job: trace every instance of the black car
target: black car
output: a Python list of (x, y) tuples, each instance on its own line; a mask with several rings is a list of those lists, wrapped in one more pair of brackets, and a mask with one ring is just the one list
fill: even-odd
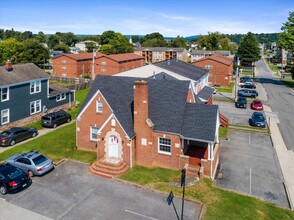
[(30, 138), (36, 137), (38, 135), (38, 131), (34, 128), (28, 128), (14, 127), (0, 133), (0, 146), (8, 146), (8, 145), (12, 146), (16, 144), (16, 143), (27, 139)]
[(249, 120), (249, 124), (252, 126), (262, 127), (265, 128), (266, 124), (265, 119), (262, 113), (263, 112), (254, 112)]
[(236, 102), (235, 105), (235, 107), (240, 108), (247, 108), (247, 101), (246, 97), (239, 97)]
[(238, 96), (243, 97), (249, 97), (256, 98), (258, 96), (258, 92), (256, 90), (252, 90), (240, 89), (242, 90), (238, 90)]
[(71, 120), (71, 115), (65, 111), (63, 110), (59, 110), (45, 115), (41, 117), (41, 123), (43, 127), (46, 127), (55, 128), (59, 125), (64, 123), (72, 121)]
[(3, 195), (15, 190), (25, 188), (30, 185), (31, 181), (31, 180), (27, 173), (26, 173), (20, 169), (13, 166), (14, 165), (6, 164), (0, 164), (0, 193)]

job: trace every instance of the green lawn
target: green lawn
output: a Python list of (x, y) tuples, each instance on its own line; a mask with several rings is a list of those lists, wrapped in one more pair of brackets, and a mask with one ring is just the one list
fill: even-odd
[(228, 128), (227, 128), (220, 126), (219, 129), (219, 138), (222, 139), (226, 139), (228, 136)]
[(74, 108), (68, 111), (72, 116), (73, 119), (75, 119), (79, 110), (85, 99), (90, 89), (91, 88), (87, 88), (82, 90), (77, 90), (75, 93), (75, 97), (77, 104), (78, 105)]
[(57, 129), (49, 133), (31, 140), (31, 141), (22, 144), (14, 147), (0, 154), (0, 162), (11, 156), (17, 153), (24, 152), (32, 150), (38, 150), (42, 153), (50, 158), (56, 162), (64, 158), (76, 160), (88, 163), (90, 163), (96, 160), (96, 152), (92, 152), (86, 151), (76, 150), (76, 133), (75, 128), (76, 130), (75, 122), (65, 126)]
[(234, 85), (235, 85), (234, 82), (230, 82), (230, 85), (225, 87), (220, 87), (216, 88), (218, 92), (221, 92), (232, 93)]
[[(251, 197), (231, 192), (212, 186), (212, 182), (208, 178), (204, 178), (195, 185), (194, 186), (186, 187), (185, 198), (188, 198), (200, 201), (206, 205), (206, 210), (203, 218), (207, 220), (224, 219), (280, 219), (287, 220), (294, 219), (294, 212), (280, 208), (276, 206), (258, 199)], [(167, 196), (170, 191), (173, 191), (174, 195), (181, 197), (182, 193), (182, 189), (180, 188), (171, 186), (166, 183), (176, 181), (180, 181), (180, 171), (176, 171), (160, 168), (146, 168), (139, 166), (135, 166), (134, 168), (119, 178), (128, 181), (132, 182), (162, 191), (166, 193)]]

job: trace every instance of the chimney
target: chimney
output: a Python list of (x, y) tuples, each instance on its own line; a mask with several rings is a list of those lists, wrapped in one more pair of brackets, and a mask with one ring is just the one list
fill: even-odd
[(148, 82), (144, 80), (137, 80), (139, 81), (135, 81), (134, 86), (134, 129), (136, 134), (142, 132), (147, 124), (146, 125), (146, 120), (148, 117)]
[(12, 69), (12, 64), (10, 60), (9, 59), (6, 63), (6, 66), (5, 67), (7, 71), (12, 71), (13, 67)]

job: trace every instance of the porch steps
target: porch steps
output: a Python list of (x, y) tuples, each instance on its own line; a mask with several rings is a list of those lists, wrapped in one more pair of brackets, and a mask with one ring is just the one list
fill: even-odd
[(89, 170), (92, 173), (99, 176), (110, 179), (116, 176), (122, 175), (123, 174), (129, 170), (129, 166), (126, 162), (122, 161), (120, 161), (117, 163), (111, 163), (106, 161), (105, 158), (101, 158), (90, 165)]
[(187, 172), (186, 170), (188, 176), (195, 177), (195, 176), (199, 177), (200, 168), (201, 167), (197, 166), (188, 165), (187, 170)]

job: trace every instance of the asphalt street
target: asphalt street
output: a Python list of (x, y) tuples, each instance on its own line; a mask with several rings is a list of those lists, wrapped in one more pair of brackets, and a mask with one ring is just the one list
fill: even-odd
[(280, 123), (278, 125), (282, 135), (284, 141), (288, 150), (294, 150), (294, 119), (293, 115), (294, 109), (294, 94), (293, 90), (281, 84), (279, 80), (275, 78), (273, 74), (263, 59), (260, 59), (256, 64), (256, 77), (265, 89), (268, 97), (267, 105), (271, 106), (274, 115), (277, 115)]

